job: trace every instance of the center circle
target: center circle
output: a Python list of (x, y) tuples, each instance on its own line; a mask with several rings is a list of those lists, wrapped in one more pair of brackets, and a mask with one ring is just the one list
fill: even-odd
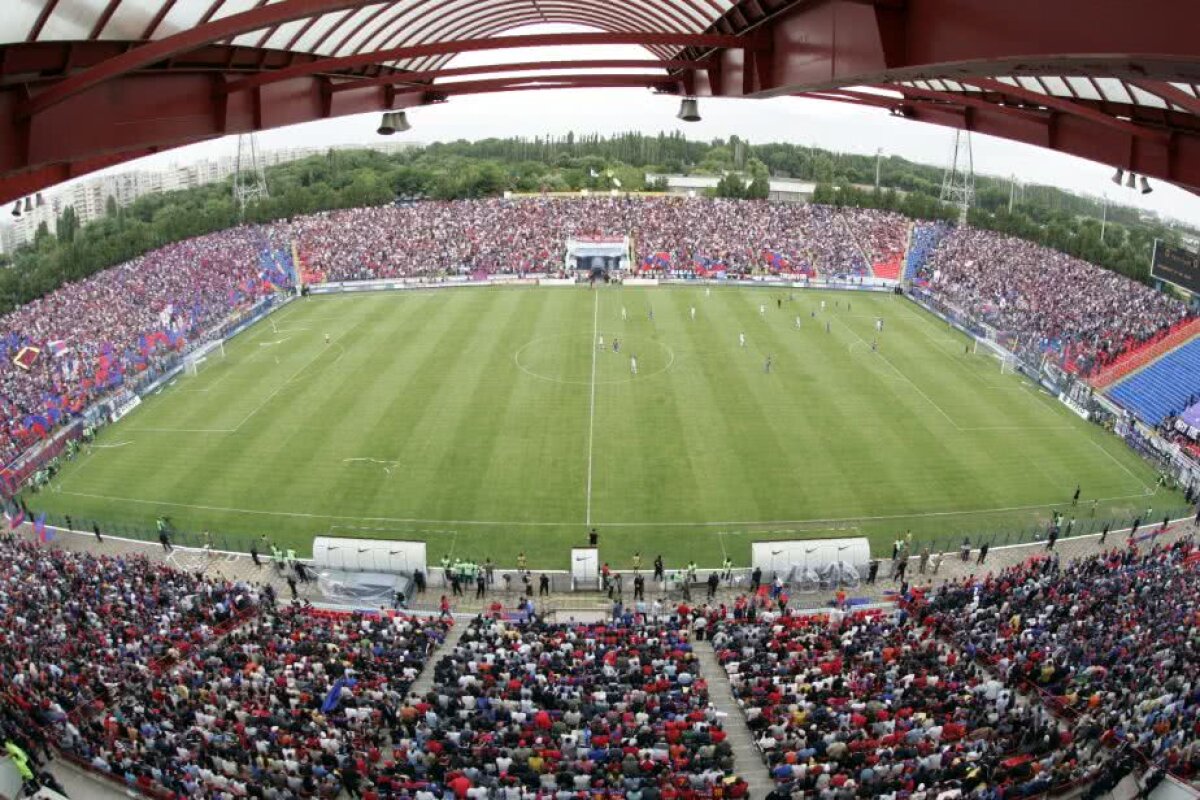
[[(614, 349), (612, 332), (598, 331), (595, 337), (581, 333), (564, 333), (535, 338), (514, 352), (514, 363), (523, 372), (539, 380), (570, 385), (591, 385), (593, 381), (597, 385), (626, 383), (653, 377), (667, 371), (674, 363), (675, 355), (669, 346), (644, 336), (615, 334), (619, 349)], [(633, 374), (631, 364), (633, 358), (637, 358), (637, 375)]]

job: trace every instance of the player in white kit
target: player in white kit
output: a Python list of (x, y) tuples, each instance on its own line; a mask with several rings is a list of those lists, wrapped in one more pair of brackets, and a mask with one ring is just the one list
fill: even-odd
[(696, 309), (693, 305), (691, 308), (690, 306), (690, 316), (692, 321), (694, 321), (696, 317)]
[(746, 342), (744, 332), (739, 332), (739, 343), (740, 347), (745, 348)]
[(765, 316), (766, 308), (765, 304), (760, 304), (759, 308), (760, 316)]
[(795, 327), (797, 330), (801, 329), (801, 317), (797, 315), (795, 318)]
[(627, 312), (626, 308), (622, 305), (621, 313), (622, 321), (627, 321)]
[(604, 350), (605, 346), (603, 334), (598, 337), (598, 342), (597, 346), (599, 350)]
[(630, 370), (632, 375), (638, 375), (638, 363), (636, 355), (632, 355), (630, 361)]

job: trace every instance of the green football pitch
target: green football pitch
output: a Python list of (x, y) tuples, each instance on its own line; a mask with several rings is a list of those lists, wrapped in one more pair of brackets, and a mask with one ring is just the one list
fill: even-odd
[(232, 547), (263, 534), (307, 554), (316, 535), (426, 540), (431, 563), (446, 553), (511, 565), (522, 550), (534, 568), (568, 568), (570, 546), (584, 544), (586, 528), (599, 527), (602, 559), (625, 565), (636, 550), (646, 563), (661, 552), (669, 566), (691, 559), (716, 566), (725, 554), (746, 565), (752, 540), (864, 535), (883, 553), (897, 533), (911, 528), (917, 541), (1044, 526), (1052, 506), (1066, 507), (1077, 484), (1081, 485), (1080, 523), (1182, 505), (1178, 496), (1153, 489), (1156, 475), (1136, 455), (1023, 378), (1002, 374), (996, 359), (967, 352), (967, 340), (902, 297), (875, 295), (724, 288), (614, 288), (489, 288), (334, 296), (297, 300), (231, 341), (193, 376), (181, 376), (118, 424), (110, 426), (28, 504), (81, 526), (152, 531), (155, 518), (164, 515), (182, 532), (209, 530)]

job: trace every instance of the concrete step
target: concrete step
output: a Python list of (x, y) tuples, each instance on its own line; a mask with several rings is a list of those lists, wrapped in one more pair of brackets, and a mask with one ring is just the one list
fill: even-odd
[(410, 691), (422, 695), (428, 693), (433, 687), (435, 665), (445, 653), (451, 652), (463, 635), (469, 623), (467, 619), (457, 619), (441, 644), (436, 647), (430, 654), (420, 675)]
[(693, 643), (702, 674), (708, 684), (710, 701), (719, 711), (724, 713), (723, 725), (734, 754), (736, 772), (745, 779), (749, 787), (749, 797), (753, 800), (761, 800), (772, 790), (774, 783), (746, 723), (746, 718), (740, 704), (733, 695), (732, 688), (725, 670), (719, 663), (714, 650), (708, 641)]

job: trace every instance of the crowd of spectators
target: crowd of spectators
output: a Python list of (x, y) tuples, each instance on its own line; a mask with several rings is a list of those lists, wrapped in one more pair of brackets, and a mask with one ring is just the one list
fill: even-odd
[[(408, 779), (424, 779), (446, 787), (460, 798), (623, 798), (637, 800), (746, 797), (747, 785), (733, 773), (733, 757), (718, 711), (712, 706), (686, 626), (674, 621), (654, 622), (626, 615), (610, 624), (546, 624), (534, 618), (517, 623), (484, 616), (476, 620), (435, 668), (435, 691), (417, 701), (420, 715), (407, 728)], [(448, 797), (448, 792), (435, 791), (433, 796)]]
[(709, 638), (777, 786), (773, 797), (908, 800), (1009, 800), (1087, 782), (1109, 786), (1135, 765), (1193, 780), (1200, 777), (1200, 553), (1191, 537), (1141, 550), (1136, 542), (1067, 564), (1041, 557), (990, 575), (952, 580), (931, 591), (909, 591), (897, 610), (837, 611), (818, 614), (789, 612), (783, 586), (764, 586), (727, 604), (614, 603), (612, 622), (548, 624), (531, 612), (506, 616), (499, 607), (475, 619), (433, 667), (431, 689), (416, 695), (412, 686), (449, 630), (447, 621), (392, 612), (334, 612), (297, 604), (277, 610), (271, 591), (190, 574), (137, 557), (96, 557), (7, 538), (0, 540), (0, 738), (38, 763), (51, 755), (50, 744), (133, 787), (175, 798), (292, 800), (349, 796), (377, 800), (575, 800), (583, 796), (631, 800), (722, 800), (747, 796), (719, 711), (711, 702), (693, 643)]
[(108, 705), (101, 714), (70, 727), (63, 739), (64, 747), (97, 769), (144, 788), (160, 787), (181, 797), (230, 798), (250, 797), (283, 800), (312, 797), (333, 798), (345, 790), (355, 797), (377, 769), (409, 689), (447, 629), (444, 623), (385, 612), (367, 614), (328, 612), (295, 605), (279, 610), (269, 606), (252, 621), (220, 641), (191, 651), (175, 668), (147, 679), (136, 691)]
[[(0, 458), (8, 462), (39, 435), (30, 428), (29, 417), (42, 417), (52, 423), (79, 410), (122, 381), (158, 364), (167, 353), (183, 345), (187, 339), (225, 319), (233, 311), (272, 291), (259, 277), (259, 255), (267, 234), (255, 227), (239, 227), (165, 246), (77, 282), (66, 284), (0, 318), (0, 425)], [(14, 360), (26, 345), (41, 352), (21, 367)]]
[(1191, 537), (1169, 545), (1156, 545), (1142, 553), (1136, 546), (1102, 553), (1056, 569), (1056, 561), (1036, 560), (975, 581), (958, 581), (942, 587), (918, 613), (954, 641), (966, 655), (985, 662), (1010, 685), (1031, 684), (1070, 719), (1076, 739), (1131, 746), (1142, 758), (1188, 780), (1200, 778), (1200, 638), (1196, 637), (1200, 613), (1200, 553)]
[(1064, 367), (1088, 375), (1133, 347), (1156, 338), (1190, 315), (1185, 303), (1111, 271), (1033, 243), (994, 232), (969, 228), (956, 228), (944, 235), (917, 275), (946, 300), (1018, 341), (1022, 349), (1031, 347), (1060, 354)]
[(94, 556), (38, 547), (7, 537), (0, 541), (0, 738), (14, 740), (30, 754), (47, 753), (47, 726), (66, 724), (70, 714), (86, 713), (94, 706), (110, 702), (132, 687), (145, 685), (168, 664), (191, 653), (240, 616), (253, 612), (260, 600), (258, 592), (246, 584), (202, 579), (135, 556)]
[(731, 274), (776, 269), (785, 271), (832, 274), (868, 274), (868, 260), (887, 258), (903, 251), (907, 220), (897, 214), (865, 209), (841, 209), (805, 204), (771, 204), (751, 201), (663, 198), (596, 197), (583, 199), (541, 198), (471, 200), (420, 203), (324, 212), (292, 221), (284, 232), (298, 241), (305, 267), (328, 280), (352, 280), (437, 274), (512, 273), (553, 273), (564, 269), (565, 241), (570, 236), (631, 236), (638, 264), (675, 272), (724, 269)]
[(724, 621), (713, 634), (713, 643), (747, 715), (748, 722), (780, 791), (793, 797), (945, 799), (964, 797), (996, 798), (1029, 796), (1083, 777), (1096, 768), (1094, 742), (1079, 748), (1039, 704), (1027, 704), (999, 680), (983, 675), (935, 636), (932, 628), (914, 624), (905, 613), (860, 612), (848, 615), (781, 616), (762, 622)]

